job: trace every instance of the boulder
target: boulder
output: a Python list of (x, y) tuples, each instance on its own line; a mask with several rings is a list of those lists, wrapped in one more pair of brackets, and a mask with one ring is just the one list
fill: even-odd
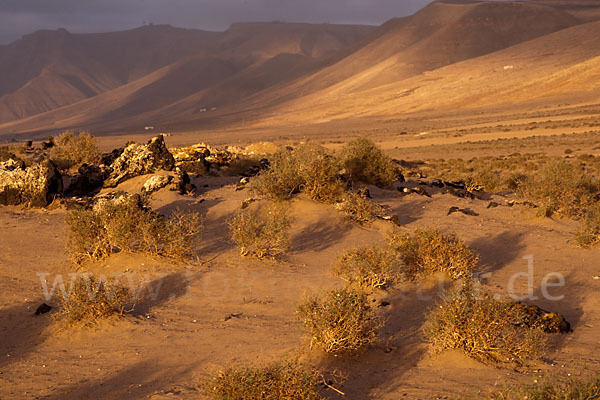
[(188, 193), (192, 193), (196, 191), (196, 186), (191, 183), (191, 180), (187, 172), (176, 166), (176, 173), (175, 178), (171, 186), (171, 190), (176, 191), (183, 195)]
[(5, 205), (24, 205), (34, 207), (44, 207), (50, 204), (58, 194), (62, 192), (62, 178), (55, 164), (51, 161), (47, 159), (42, 159), (27, 168), (22, 160), (14, 159), (10, 159), (0, 163), (0, 204)]
[(93, 194), (102, 187), (107, 175), (107, 170), (102, 164), (101, 166), (84, 164), (78, 169), (78, 174), (73, 177), (69, 186), (66, 191), (66, 195), (74, 195), (85, 196)]
[(173, 177), (166, 175), (154, 175), (147, 180), (142, 187), (142, 191), (148, 194), (153, 193), (167, 186), (171, 181)]
[(129, 145), (125, 148), (120, 156), (113, 161), (109, 168), (110, 173), (104, 184), (105, 187), (115, 187), (120, 183), (128, 179), (138, 176), (153, 173), (159, 170), (171, 170), (174, 165), (174, 158), (167, 148), (164, 142), (163, 135), (152, 138), (146, 145), (134, 143)]

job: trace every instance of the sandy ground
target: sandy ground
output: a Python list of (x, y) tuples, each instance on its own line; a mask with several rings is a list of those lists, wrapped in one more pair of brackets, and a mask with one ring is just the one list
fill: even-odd
[[(198, 387), (203, 377), (220, 368), (243, 363), (260, 364), (286, 357), (295, 357), (322, 368), (343, 370), (348, 378), (341, 388), (347, 399), (417, 399), (456, 398), (462, 396), (485, 397), (491, 391), (512, 382), (531, 382), (544, 376), (584, 375), (591, 371), (600, 371), (600, 314), (599, 281), (592, 278), (600, 274), (600, 249), (585, 250), (576, 247), (571, 236), (577, 225), (568, 220), (540, 220), (522, 206), (487, 209), (489, 201), (460, 199), (447, 195), (435, 194), (432, 199), (415, 195), (400, 197), (398, 192), (371, 188), (374, 200), (389, 207), (399, 217), (404, 229), (429, 226), (456, 232), (481, 254), (480, 272), (495, 291), (506, 294), (512, 275), (529, 270), (525, 256), (534, 256), (533, 284), (537, 305), (564, 314), (574, 327), (573, 334), (554, 336), (545, 359), (523, 369), (498, 369), (469, 359), (459, 353), (429, 354), (421, 329), (427, 310), (435, 305), (440, 293), (440, 281), (434, 278), (419, 285), (407, 285), (376, 295), (392, 304), (377, 310), (387, 321), (381, 332), (381, 343), (353, 358), (326, 358), (307, 348), (306, 338), (295, 314), (295, 306), (308, 294), (340, 285), (341, 281), (330, 274), (330, 267), (342, 251), (356, 246), (383, 241), (391, 226), (381, 220), (366, 228), (348, 222), (328, 206), (297, 197), (290, 205), (293, 218), (292, 249), (282, 262), (263, 262), (241, 258), (228, 239), (226, 220), (250, 194), (235, 190), (236, 178), (196, 178), (199, 193), (195, 198), (163, 190), (154, 195), (151, 206), (165, 214), (177, 208), (200, 211), (205, 216), (206, 224), (197, 263), (181, 264), (139, 256), (118, 255), (88, 269), (108, 275), (122, 273), (160, 288), (156, 300), (141, 300), (132, 316), (89, 328), (67, 329), (52, 321), (48, 314), (34, 318), (33, 312), (44, 301), (40, 273), (51, 284), (59, 273), (66, 279), (74, 269), (64, 252), (67, 235), (64, 210), (27, 210), (11, 207), (0, 207), (0, 399), (133, 399), (202, 398)], [(565, 296), (561, 301), (546, 300), (540, 290), (545, 275), (555, 272), (565, 276), (565, 286), (550, 288), (551, 296)], [(448, 209), (455, 205), (477, 211), (478, 217), (455, 214), (447, 216)], [(122, 183), (120, 189), (137, 191), (144, 177)], [(527, 294), (527, 278), (516, 279), (515, 292)], [(503, 205), (505, 199), (496, 195), (492, 199)]]

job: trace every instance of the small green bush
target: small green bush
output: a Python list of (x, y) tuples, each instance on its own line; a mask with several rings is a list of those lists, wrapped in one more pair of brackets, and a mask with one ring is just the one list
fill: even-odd
[(368, 304), (368, 299), (365, 293), (350, 289), (342, 289), (328, 292), (321, 298), (316, 297), (310, 298), (298, 307), (298, 313), (311, 337), (311, 347), (317, 347), (328, 353), (339, 353), (356, 351), (375, 342), (377, 337), (376, 331), (381, 325), (373, 310)]
[(96, 145), (94, 137), (88, 133), (82, 132), (77, 135), (69, 131), (64, 132), (55, 139), (55, 146), (50, 149), (50, 157), (60, 170), (67, 170), (73, 167), (78, 167), (84, 163), (91, 164), (97, 164), (100, 160), (100, 153)]
[(535, 384), (509, 388), (493, 395), (491, 400), (519, 400), (523, 399), (532, 400), (600, 400), (600, 374), (583, 379), (571, 379), (566, 381), (562, 381), (558, 379), (548, 379)]
[(79, 278), (75, 280), (67, 293), (58, 292), (55, 297), (60, 307), (60, 312), (52, 316), (57, 320), (63, 320), (72, 325), (80, 324), (87, 325), (92, 325), (102, 319), (117, 315), (122, 317), (126, 310), (126, 305), (133, 300), (130, 291), (126, 288), (114, 283), (114, 281), (97, 279), (92, 275)]
[(383, 153), (379, 147), (371, 140), (364, 138), (361, 138), (350, 141), (344, 148), (341, 154), (342, 163), (350, 175), (353, 180), (375, 185), (382, 187), (386, 187), (398, 179), (399, 172), (389, 157)]
[(350, 284), (355, 284), (364, 289), (368, 289), (383, 288), (391, 284), (397, 283), (402, 278), (402, 265), (394, 253), (388, 249), (375, 246), (369, 247), (362, 247), (351, 250), (342, 255), (339, 259), (333, 270), (335, 274), (345, 280)]
[(138, 196), (130, 196), (124, 195), (113, 199), (102, 199), (90, 209), (83, 208), (71, 211), (68, 216), (67, 221), (70, 231), (67, 247), (68, 252), (76, 263), (80, 263), (86, 259), (97, 260), (105, 258), (116, 251), (137, 252), (177, 259), (182, 259), (191, 252), (202, 228), (202, 222), (199, 214), (177, 211), (169, 217), (162, 216), (148, 208)]
[(217, 373), (210, 377), (207, 382), (203, 385), (206, 393), (211, 399), (218, 400), (318, 400), (323, 398), (316, 389), (320, 382), (318, 373), (307, 370), (295, 362), (273, 364), (260, 368), (251, 367), (237, 368), (231, 368)]
[(451, 279), (457, 279), (465, 277), (470, 277), (478, 262), (479, 258), (463, 241), (453, 234), (442, 234), (439, 230), (431, 229), (416, 229), (412, 235), (395, 232), (390, 235), (388, 239), (389, 245), (398, 255), (405, 265), (406, 279), (414, 279), (419, 276), (432, 275), (439, 272), (447, 273)]
[(292, 221), (288, 215), (287, 207), (282, 203), (273, 203), (260, 212), (248, 209), (238, 211), (228, 222), (232, 240), (240, 249), (241, 256), (251, 256), (259, 258), (275, 258), (288, 250), (290, 245), (289, 230)]
[(546, 342), (541, 330), (533, 329), (523, 326), (519, 326), (519, 321), (526, 319), (526, 315), (522, 314), (519, 308), (513, 307), (511, 302), (496, 300), (491, 294), (484, 292), (477, 293), (474, 289), (472, 281), (467, 280), (446, 294), (443, 302), (429, 314), (425, 329), (425, 333), (431, 348), (435, 352), (440, 352), (447, 349), (459, 349), (469, 356), (483, 362), (489, 362), (521, 364), (528, 360), (539, 357), (542, 353)]

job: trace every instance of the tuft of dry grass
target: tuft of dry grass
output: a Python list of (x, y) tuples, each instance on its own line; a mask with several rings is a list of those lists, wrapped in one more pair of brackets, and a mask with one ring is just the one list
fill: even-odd
[(88, 133), (84, 132), (77, 134), (70, 131), (65, 131), (54, 140), (55, 145), (51, 149), (49, 154), (51, 159), (57, 166), (60, 170), (67, 170), (73, 167), (78, 167), (84, 164), (97, 164), (100, 160), (100, 153), (98, 149), (93, 136)]
[(319, 348), (328, 353), (336, 354), (356, 351), (374, 343), (377, 338), (377, 329), (382, 325), (374, 311), (368, 304), (367, 295), (362, 292), (351, 289), (342, 289), (329, 291), (321, 297), (311, 297), (298, 307), (298, 314), (311, 337), (311, 348)]
[(403, 266), (394, 253), (388, 249), (375, 246), (361, 247), (348, 251), (341, 256), (333, 269), (334, 273), (349, 283), (358, 285), (361, 289), (369, 289), (384, 288), (392, 284), (399, 282), (402, 276), (402, 270)]
[(479, 258), (467, 245), (454, 234), (442, 234), (438, 229), (417, 229), (412, 234), (404, 234), (397, 232), (391, 233), (388, 239), (389, 245), (398, 255), (405, 265), (406, 279), (414, 279), (419, 276), (426, 276), (441, 272), (447, 273), (451, 279), (457, 279), (465, 277), (470, 277), (478, 262)]
[(177, 259), (185, 258), (192, 250), (202, 228), (202, 220), (198, 213), (177, 211), (168, 217), (158, 214), (147, 207), (138, 196), (128, 196), (124, 195), (113, 199), (103, 199), (90, 209), (77, 209), (70, 212), (67, 219), (70, 232), (67, 250), (74, 262), (80, 263), (87, 259), (96, 260), (105, 258), (116, 252), (137, 252)]
[(129, 289), (119, 285), (113, 281), (109, 280), (98, 279), (91, 275), (77, 278), (66, 293), (59, 292), (54, 296), (60, 307), (60, 312), (52, 316), (57, 320), (63, 320), (72, 325), (82, 324), (90, 326), (96, 323), (100, 320), (114, 316), (123, 316), (126, 311), (126, 306), (133, 300)]
[(205, 393), (212, 399), (219, 400), (318, 400), (323, 399), (317, 389), (320, 382), (319, 375), (316, 371), (309, 371), (296, 362), (285, 362), (272, 364), (264, 367), (247, 367), (237, 368), (233, 367), (216, 373), (207, 380), (203, 385)]
[(435, 309), (430, 312), (425, 327), (425, 333), (431, 348), (435, 352), (440, 352), (447, 349), (460, 349), (468, 356), (483, 362), (491, 362), (509, 364), (522, 364), (528, 360), (535, 359), (542, 354), (546, 341), (541, 330), (520, 326), (518, 322), (527, 318), (510, 302), (496, 299), (491, 294), (484, 291), (476, 292), (472, 281), (466, 280), (446, 294), (442, 303)]
[(564, 381), (557, 379), (548, 379), (535, 384), (518, 387), (513, 387), (505, 389), (491, 396), (492, 400), (519, 400), (523, 399), (532, 400), (600, 400), (600, 375), (595, 375), (581, 379), (571, 379)]
[(375, 185), (381, 187), (387, 187), (397, 180), (399, 175), (397, 168), (389, 157), (383, 153), (379, 147), (371, 140), (364, 138), (359, 138), (349, 142), (343, 149), (341, 153), (342, 163), (350, 175), (353, 180)]
[(289, 230), (291, 222), (286, 205), (280, 202), (273, 202), (263, 210), (255, 211), (250, 209), (240, 210), (228, 221), (228, 225), (231, 232), (231, 239), (239, 247), (241, 256), (251, 256), (259, 258), (276, 258), (288, 250), (290, 245)]

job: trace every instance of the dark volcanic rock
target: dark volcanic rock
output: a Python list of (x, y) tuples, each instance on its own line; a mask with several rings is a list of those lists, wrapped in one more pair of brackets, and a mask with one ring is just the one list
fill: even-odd
[(82, 196), (94, 194), (97, 190), (101, 188), (107, 176), (106, 168), (102, 166), (84, 164), (78, 169), (78, 174), (74, 176), (69, 186), (66, 191), (66, 195), (82, 195)]
[(517, 322), (518, 325), (522, 325), (536, 329), (540, 329), (548, 333), (567, 333), (571, 332), (571, 325), (563, 316), (557, 313), (546, 311), (537, 306), (519, 303), (515, 303), (514, 307), (520, 311), (521, 311), (524, 316), (522, 320)]

